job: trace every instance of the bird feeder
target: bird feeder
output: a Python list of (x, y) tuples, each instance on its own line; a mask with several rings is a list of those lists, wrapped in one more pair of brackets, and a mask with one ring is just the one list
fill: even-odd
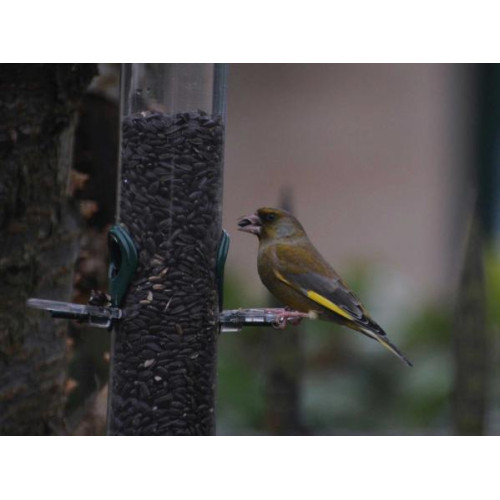
[(137, 267), (121, 305), (123, 316), (113, 334), (108, 430), (110, 434), (189, 435), (211, 434), (215, 433), (214, 402), (216, 359), (220, 299), (218, 295), (217, 256), (222, 233), (221, 216), (226, 67), (220, 64), (125, 64), (122, 69), (121, 126), (121, 161), (117, 223), (127, 231), (137, 250)]
[(105, 293), (99, 293), (85, 305), (34, 298), (27, 300), (29, 306), (49, 311), (53, 317), (71, 319), (113, 331), (108, 409), (108, 433), (114, 435), (203, 435), (215, 433), (216, 346), (219, 332), (237, 332), (246, 326), (270, 326), (278, 328), (297, 323), (308, 314), (282, 309), (252, 309), (222, 310), (222, 287), (224, 263), (230, 240), (221, 226), (226, 73), (224, 64), (124, 64), (122, 68), (121, 97), (121, 142), (117, 219), (108, 236), (110, 256), (109, 303)]

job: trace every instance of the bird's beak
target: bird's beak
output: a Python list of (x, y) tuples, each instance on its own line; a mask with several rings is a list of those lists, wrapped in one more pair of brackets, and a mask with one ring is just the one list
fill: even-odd
[(247, 232), (259, 236), (261, 231), (262, 223), (260, 217), (256, 214), (252, 214), (247, 216), (241, 217), (238, 221), (239, 231)]

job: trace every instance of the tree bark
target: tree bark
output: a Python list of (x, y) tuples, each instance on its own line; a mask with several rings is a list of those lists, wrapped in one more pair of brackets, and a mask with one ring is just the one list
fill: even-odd
[(64, 389), (66, 374), (66, 323), (53, 320), (45, 313), (27, 310), (25, 304), (28, 297), (69, 300), (72, 286), (72, 272), (77, 249), (78, 221), (68, 196), (68, 176), (71, 164), (76, 111), (80, 99), (97, 70), (96, 65), (63, 64), (33, 64), (11, 65), (0, 65), (0, 363), (0, 434), (21, 435), (51, 434), (61, 432), (63, 427)]

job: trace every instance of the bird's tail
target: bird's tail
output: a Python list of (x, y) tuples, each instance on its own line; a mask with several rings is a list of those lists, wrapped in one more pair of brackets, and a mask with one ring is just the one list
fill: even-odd
[(405, 355), (390, 341), (385, 333), (381, 330), (382, 333), (377, 333), (367, 328), (362, 328), (361, 332), (372, 338), (380, 343), (399, 358), (403, 362), (408, 366), (412, 367), (413, 365)]

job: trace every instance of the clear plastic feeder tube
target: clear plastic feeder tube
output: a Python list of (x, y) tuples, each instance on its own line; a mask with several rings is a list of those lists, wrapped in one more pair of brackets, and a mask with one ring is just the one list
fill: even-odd
[(218, 308), (216, 265), (217, 250), (221, 234), (225, 93), (225, 64), (127, 64), (122, 67), (122, 98), (121, 171), (118, 220), (128, 231), (138, 250), (139, 264), (122, 307), (124, 316), (114, 336), (113, 346), (111, 394), (108, 427), (110, 434), (213, 434), (215, 429), (214, 402)]

